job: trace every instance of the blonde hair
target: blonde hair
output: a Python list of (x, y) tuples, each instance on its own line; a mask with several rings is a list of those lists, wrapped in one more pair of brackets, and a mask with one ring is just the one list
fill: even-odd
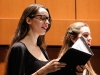
[[(58, 58), (62, 58), (61, 57), (73, 44), (73, 43), (70, 38), (70, 36), (73, 36), (74, 38), (78, 38), (78, 36), (80, 32), (80, 30), (81, 28), (87, 26), (85, 27), (89, 27), (86, 23), (80, 22), (76, 22), (72, 24), (71, 24), (67, 30), (63, 40), (63, 44), (58, 56)], [(89, 60), (85, 66), (89, 72), (90, 74), (91, 75), (97, 75), (93, 69)]]

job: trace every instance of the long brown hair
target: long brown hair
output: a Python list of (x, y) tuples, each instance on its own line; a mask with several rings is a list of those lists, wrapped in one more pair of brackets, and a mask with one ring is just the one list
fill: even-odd
[[(78, 22), (71, 24), (69, 28), (68, 28), (63, 40), (63, 44), (61, 50), (60, 50), (58, 58), (60, 58), (69, 48), (73, 45), (73, 41), (72, 43), (70, 36), (73, 36), (74, 38), (78, 38), (78, 34), (80, 33), (80, 29), (85, 26), (88, 27), (90, 27), (85, 23), (81, 22)], [(86, 65), (85, 65), (88, 70), (89, 71), (91, 75), (96, 75), (96, 74), (92, 68), (90, 61), (88, 61)]]
[[(47, 10), (49, 14), (49, 19), (50, 17), (49, 21), (50, 19), (50, 23), (48, 28), (47, 31), (50, 29), (51, 25), (51, 18), (48, 8), (45, 7), (45, 6), (38, 4), (33, 4), (29, 6), (24, 10), (24, 11), (19, 21), (16, 31), (11, 43), (11, 46), (15, 43), (20, 41), (21, 40), (26, 36), (29, 31), (30, 27), (29, 29), (29, 26), (26, 21), (26, 18), (32, 16), (32, 15), (36, 15), (39, 9), (39, 8), (43, 8)], [(45, 40), (45, 35), (41, 35), (43, 36), (39, 36), (37, 42), (38, 47), (39, 46), (43, 46), (44, 49), (45, 47), (45, 42), (44, 38)]]
[[(9, 55), (12, 45), (17, 42), (18, 42), (24, 38), (25, 38), (25, 37), (28, 33), (30, 29), (28, 23), (27, 25), (26, 19), (27, 17), (31, 18), (32, 15), (36, 15), (39, 9), (39, 8), (43, 8), (46, 9), (49, 14), (49, 21), (50, 23), (48, 27), (47, 31), (50, 29), (51, 25), (51, 18), (50, 13), (47, 7), (44, 6), (39, 4), (33, 4), (31, 5), (30, 5), (24, 10), (20, 19), (16, 30), (13, 38), (10, 45), (7, 56), (6, 55), (6, 60), (5, 61), (6, 63), (5, 67), (6, 65), (5, 70), (5, 75), (8, 75), (9, 71), (8, 73), (9, 70), (8, 65), (9, 67), (8, 62)], [(37, 41), (37, 45), (40, 46), (45, 49), (46, 47), (45, 39), (45, 35), (42, 35), (38, 37)]]

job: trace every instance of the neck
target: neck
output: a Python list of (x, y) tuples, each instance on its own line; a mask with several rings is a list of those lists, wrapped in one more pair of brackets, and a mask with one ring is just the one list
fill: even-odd
[(28, 44), (35, 45), (36, 47), (37, 43), (38, 35), (28, 34), (29, 35), (25, 35), (27, 36), (22, 40), (21, 41)]

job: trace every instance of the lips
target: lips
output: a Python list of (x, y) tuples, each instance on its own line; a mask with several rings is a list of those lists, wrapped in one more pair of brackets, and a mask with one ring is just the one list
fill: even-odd
[(90, 48), (91, 44), (89, 43), (87, 43)]
[(41, 27), (45, 30), (47, 30), (47, 27)]

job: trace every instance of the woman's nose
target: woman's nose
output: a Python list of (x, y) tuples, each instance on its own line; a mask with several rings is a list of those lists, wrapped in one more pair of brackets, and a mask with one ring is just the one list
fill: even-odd
[(47, 20), (46, 18), (45, 23), (50, 24), (50, 23), (48, 19)]
[(92, 40), (92, 37), (90, 36), (88, 36), (88, 40)]

